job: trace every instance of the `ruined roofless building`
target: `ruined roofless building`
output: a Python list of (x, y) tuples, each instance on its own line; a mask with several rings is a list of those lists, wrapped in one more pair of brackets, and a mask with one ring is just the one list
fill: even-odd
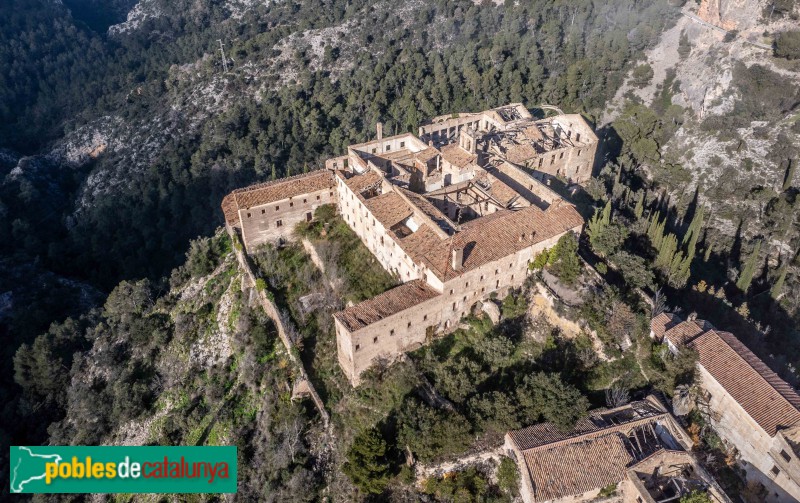
[(516, 104), (474, 114), (461, 114), (457, 118), (437, 119), (420, 128), (420, 138), (410, 133), (384, 138), (379, 123), (376, 140), (348, 147), (346, 155), (327, 160), (324, 170), (239, 189), (225, 197), (222, 204), (229, 232), (239, 232), (248, 253), (263, 243), (278, 243), (293, 239), (292, 231), (297, 222), (310, 221), (317, 206), (335, 203), (342, 217), (386, 270), (397, 276), (404, 284), (335, 314), (338, 361), (349, 380), (356, 386), (362, 373), (378, 360), (391, 361), (426, 342), (430, 334), (451, 331), (473, 305), (522, 285), (528, 273), (528, 264), (543, 250), (552, 246), (567, 232), (579, 233), (584, 222), (574, 207), (546, 186), (549, 173), (583, 183), (590, 177), (597, 140), (587, 123), (578, 115), (563, 115), (536, 122), (522, 105)]
[(730, 499), (713, 479), (697, 462), (691, 453), (692, 442), (689, 436), (655, 397), (649, 395), (645, 400), (637, 401), (612, 409), (595, 409), (583, 418), (570, 430), (564, 431), (549, 423), (542, 423), (507, 433), (504, 446), (506, 453), (517, 463), (520, 473), (520, 493), (524, 503), (601, 501), (613, 490), (617, 496), (607, 501), (630, 503), (657, 502), (676, 502), (695, 491), (705, 492), (713, 503), (731, 503)]

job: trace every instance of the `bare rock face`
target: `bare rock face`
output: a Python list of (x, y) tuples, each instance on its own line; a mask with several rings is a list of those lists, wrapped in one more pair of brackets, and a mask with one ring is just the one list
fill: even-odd
[(673, 413), (677, 416), (683, 416), (688, 414), (695, 408), (695, 404), (688, 387), (683, 386), (679, 386), (675, 391), (672, 402)]
[(729, 31), (734, 30), (741, 31), (752, 27), (759, 19), (761, 10), (763, 7), (761, 0), (701, 0), (697, 16), (706, 22)]
[(727, 30), (732, 30), (736, 29), (736, 23), (729, 19), (723, 20), (720, 10), (723, 0), (702, 0), (698, 12), (698, 17), (709, 23), (724, 29)]
[(494, 325), (499, 322), (501, 315), (499, 307), (494, 302), (488, 301), (483, 303), (482, 304), (482, 309), (487, 315), (491, 320)]

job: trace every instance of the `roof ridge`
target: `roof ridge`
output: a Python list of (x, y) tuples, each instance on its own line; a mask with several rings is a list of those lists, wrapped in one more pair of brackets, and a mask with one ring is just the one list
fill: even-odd
[(263, 182), (261, 182), (237, 189), (231, 192), (231, 194), (239, 194), (253, 190), (257, 190), (286, 182), (292, 181), (301, 178), (318, 174), (324, 171), (331, 171), (324, 168), (316, 168), (307, 172), (280, 178)]

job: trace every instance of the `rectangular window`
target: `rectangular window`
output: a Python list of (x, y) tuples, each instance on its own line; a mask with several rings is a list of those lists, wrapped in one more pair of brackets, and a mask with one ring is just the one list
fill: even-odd
[(538, 161), (538, 167), (541, 168), (543, 163), (543, 158), (540, 157)]
[(388, 153), (391, 149), (391, 145), (386, 145), (386, 150)]
[(453, 302), (452, 306), (452, 310), (455, 311), (456, 311), (456, 302)]
[(311, 212), (307, 212), (306, 215), (306, 220), (307, 222), (311, 222), (312, 220), (312, 214)]
[(280, 207), (276, 205), (275, 207), (275, 211), (279, 211), (279, 209)]
[(360, 349), (360, 345), (358, 344), (356, 344), (355, 347), (355, 351), (358, 351)]
[(376, 335), (373, 339), (373, 343), (377, 343), (378, 342), (378, 338)]
[(453, 295), (454, 293), (454, 289), (451, 289), (450, 291), (450, 295)]
[(499, 269), (496, 269), (495, 274), (498, 275), (499, 273)]
[(251, 217), (251, 213), (248, 212), (247, 214), (247, 218), (250, 218)]
[(773, 475), (776, 476), (780, 474), (780, 470), (777, 466), (773, 466), (771, 470), (770, 470)]
[(289, 203), (291, 208), (292, 206), (293, 208), (293, 204), (295, 203), (291, 202)]
[(390, 336), (393, 336), (395, 334), (395, 330), (393, 329), (391, 329), (390, 332)]
[(576, 142), (580, 141), (580, 138), (581, 136), (579, 132), (577, 135), (576, 133)]
[(282, 220), (277, 220), (276, 223), (276, 227), (280, 227), (284, 224), (282, 224)]
[(307, 203), (307, 199), (304, 198), (303, 201), (304, 204)]
[(552, 155), (550, 164), (553, 165), (555, 160), (555, 157), (557, 156), (553, 155)]
[(466, 288), (468, 288), (470, 283), (468, 282), (466, 282), (465, 287)]
[(317, 195), (316, 198), (316, 200), (320, 200), (320, 195)]
[(408, 322), (407, 327), (407, 328), (411, 328), (411, 322)]
[(789, 462), (791, 461), (791, 457), (789, 455), (785, 450), (781, 450), (780, 453), (781, 457), (787, 462)]
[(400, 148), (404, 148), (405, 147), (405, 143), (406, 142), (402, 141), (400, 143)]
[(428, 317), (427, 313), (425, 316), (424, 314), (423, 321), (427, 321)]
[(559, 159), (563, 159), (564, 153), (565, 152), (561, 152), (559, 155)]
[(378, 149), (374, 148), (372, 150), (372, 154), (375, 154), (377, 150)]
[(580, 156), (582, 151), (580, 148), (577, 153), (577, 156)]
[(261, 211), (262, 214), (265, 214), (265, 211), (267, 210), (263, 209)]

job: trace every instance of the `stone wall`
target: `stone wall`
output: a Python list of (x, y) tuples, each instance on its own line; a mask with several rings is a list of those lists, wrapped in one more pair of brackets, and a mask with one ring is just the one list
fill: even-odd
[(291, 240), (294, 227), (298, 223), (312, 220), (314, 212), (319, 206), (336, 202), (335, 192), (333, 187), (293, 197), (246, 209), (239, 209), (239, 215), (241, 224), (242, 238), (246, 246), (247, 251), (251, 252), (260, 245), (265, 243)]
[[(768, 492), (767, 501), (775, 502), (794, 501), (800, 500), (800, 486), (786, 475), (792, 473), (780, 465), (787, 463), (780, 456), (780, 440), (772, 437), (758, 425), (721, 385), (702, 366), (698, 366), (701, 386), (710, 396), (707, 407), (711, 410), (711, 421), (718, 434), (729, 447), (734, 447), (738, 450), (742, 465), (747, 473), (748, 480), (753, 479), (764, 484)], [(790, 455), (796, 472), (799, 461), (791, 450), (785, 452)], [(776, 476), (773, 472), (774, 467), (780, 471)]]
[(541, 251), (554, 245), (560, 236), (555, 237), (535, 244), (516, 253), (474, 269), (444, 283), (438, 288), (429, 281), (432, 287), (442, 291), (442, 295), (395, 314), (354, 332), (349, 331), (337, 321), (336, 326), (338, 352), (340, 365), (354, 386), (359, 385), (359, 376), (380, 358), (392, 362), (405, 352), (416, 349), (427, 342), (427, 335), (430, 330), (440, 335), (456, 329), (459, 321), (470, 312), (474, 304), (488, 300), (494, 292), (501, 298), (511, 289), (522, 287), (529, 273), (528, 264)]

